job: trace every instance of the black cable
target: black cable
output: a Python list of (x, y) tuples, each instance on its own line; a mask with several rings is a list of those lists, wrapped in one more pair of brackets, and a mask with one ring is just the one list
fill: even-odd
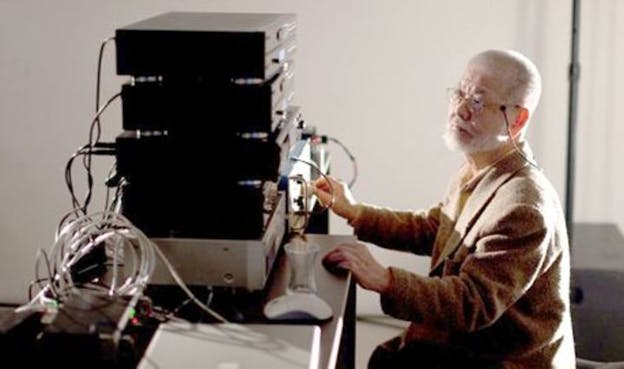
[[(91, 190), (93, 183), (93, 177), (89, 169), (88, 173), (88, 184), (89, 188), (83, 205), (81, 205), (79, 200), (76, 195), (73, 187), (72, 170), (73, 161), (79, 156), (104, 155), (114, 155), (116, 150), (106, 147), (97, 147), (103, 143), (98, 143), (94, 147), (88, 144), (81, 147), (71, 156), (66, 165), (65, 172), (65, 180), (71, 196), (72, 204), (73, 209), (77, 209), (86, 215), (87, 207), (91, 198)], [(71, 211), (61, 220), (61, 224), (72, 214), (76, 213), (75, 211)]]
[(126, 184), (127, 183), (124, 177), (121, 177), (121, 178), (115, 190), (115, 194), (110, 204), (110, 208), (106, 210), (108, 210), (111, 212), (115, 212), (114, 209), (117, 204), (118, 204), (120, 196), (122, 195), (123, 188)]
[[(95, 117), (91, 125), (89, 133), (89, 146), (93, 147), (99, 143), (100, 134), (101, 128), (100, 129), (99, 119), (101, 115), (112, 102), (122, 95), (120, 91), (110, 98), (102, 108), (97, 112)], [(91, 169), (91, 153), (89, 153), (87, 161), (88, 165), (85, 169), (87, 169), (88, 188), (87, 193), (83, 207), (86, 215), (87, 209), (92, 197), (93, 179)], [(96, 126), (98, 127), (97, 132), (96, 140), (93, 142), (93, 131)]]
[[(75, 194), (73, 186), (73, 182), (71, 172), (71, 168), (74, 160), (77, 156), (82, 155), (84, 150), (89, 146), (85, 145), (77, 150), (70, 158), (66, 164), (65, 171), (65, 178), (66, 184), (70, 193), (71, 198), (72, 202), (72, 209), (81, 209), (80, 203)], [(69, 216), (74, 212), (71, 212), (66, 215)], [(61, 224), (63, 223), (65, 219), (61, 219)]]
[[(109, 37), (102, 42), (100, 47), (97, 66), (96, 82), (95, 103), (95, 113), (97, 114), (99, 110), (100, 106), (100, 101), (101, 79), (101, 71), (103, 55), (104, 49), (107, 43), (115, 39), (114, 37)], [(98, 142), (100, 137), (101, 131), (101, 126), (100, 121), (98, 116), (95, 123), (97, 127), (97, 134), (95, 142)], [(90, 136), (89, 143), (93, 142), (93, 140), (90, 131)]]
[(108, 174), (107, 179), (107, 184), (105, 201), (105, 205), (104, 207), (105, 211), (109, 209), (110, 192), (111, 188), (108, 184), (109, 179), (113, 178), (113, 171), (116, 170), (116, 163), (114, 163), (111, 167)]
[[(109, 37), (102, 42), (100, 46), (98, 58), (96, 78), (95, 107), (96, 116), (90, 127), (89, 138), (89, 146), (91, 146), (99, 141), (101, 134), (101, 130), (100, 117), (101, 113), (100, 108), (101, 73), (103, 55), (106, 44), (114, 39), (114, 37)], [(87, 193), (85, 197), (85, 202), (82, 207), (85, 213), (90, 202), (92, 195), (93, 180), (92, 169), (92, 159), (91, 155), (85, 155), (83, 158), (83, 165), (87, 174)], [(80, 207), (80, 204), (73, 203), (73, 207)], [(94, 133), (94, 128), (97, 128), (95, 138), (93, 137)], [(109, 101), (106, 105), (110, 104), (110, 99)]]
[(500, 105), (500, 109), (503, 114), (507, 131), (507, 133), (510, 139), (511, 140), (515, 150), (526, 162), (534, 167), (538, 170), (541, 171), (541, 169), (536, 163), (525, 156), (523, 152), (519, 149), (515, 140), (512, 136), (511, 129), (510, 131), (510, 126), (506, 112), (507, 107), (504, 105)]
[[(92, 146), (99, 144), (100, 134), (101, 127), (99, 127), (99, 119), (101, 115), (112, 102), (116, 99), (122, 95), (120, 91), (109, 98), (105, 104), (97, 111), (95, 116), (91, 124), (89, 134), (89, 144)], [(94, 128), (98, 127), (97, 134), (94, 141), (93, 135), (94, 133)]]
[[(95, 124), (97, 127), (97, 134), (94, 142), (98, 142), (101, 134), (101, 126), (99, 116), (97, 114), (99, 110), (100, 100), (101, 71), (102, 62), (104, 50), (106, 45), (109, 41), (114, 40), (114, 36), (104, 40), (101, 44), (98, 57), (97, 69), (96, 78), (95, 107), (96, 119)], [(91, 157), (86, 155), (83, 159), (83, 165), (86, 171), (87, 171), (88, 181), (91, 185), (88, 187), (91, 188), (92, 184), (93, 180), (91, 172)], [(89, 144), (93, 144), (93, 125), (90, 131)], [(88, 196), (90, 199), (90, 190)]]
[[(81, 147), (68, 161), (65, 172), (65, 179), (72, 198), (72, 207), (75, 209), (79, 209), (86, 215), (88, 206), (90, 203), (92, 197), (93, 177), (91, 170), (91, 157), (93, 154), (110, 155), (114, 155), (115, 152), (111, 145), (107, 143), (93, 142), (93, 133), (95, 125), (101, 115), (115, 99), (121, 96), (121, 93), (117, 93), (110, 98), (107, 102), (97, 113), (91, 124), (89, 136), (89, 143)], [(71, 174), (71, 167), (75, 158), (80, 155), (84, 155), (89, 158), (85, 162), (85, 168), (87, 171), (87, 192), (82, 206), (74, 193), (73, 182)]]
[(96, 93), (95, 110), (96, 114), (99, 109), (100, 97), (100, 91), (101, 71), (102, 61), (104, 49), (107, 43), (115, 39), (114, 37), (110, 37), (106, 39), (105, 39), (101, 44), (99, 53), (97, 71), (96, 86)]

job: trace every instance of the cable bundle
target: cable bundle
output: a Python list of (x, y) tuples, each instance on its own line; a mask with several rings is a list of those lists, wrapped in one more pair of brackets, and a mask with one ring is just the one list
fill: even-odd
[[(105, 294), (109, 296), (125, 296), (141, 294), (148, 282), (155, 265), (155, 256), (153, 243), (137, 228), (122, 215), (111, 212), (101, 212), (93, 214), (84, 215), (62, 226), (56, 235), (55, 240), (48, 255), (43, 250), (40, 255), (45, 257), (48, 278), (40, 278), (40, 264), (41, 257), (37, 257), (36, 270), (37, 282), (41, 292), (24, 307), (34, 308), (47, 306), (50, 301), (61, 303), (72, 294), (90, 293), (95, 294)], [(86, 277), (92, 268), (101, 268), (105, 271), (103, 276)]]
[[(92, 155), (115, 155), (117, 149), (115, 143), (100, 142), (101, 134), (101, 115), (122, 93), (117, 93), (108, 99), (104, 105), (100, 107), (100, 84), (102, 57), (106, 44), (115, 39), (111, 37), (103, 41), (100, 47), (97, 73), (95, 115), (90, 126), (88, 143), (80, 148), (68, 161), (65, 170), (65, 178), (72, 202), (72, 209), (61, 219), (50, 251), (40, 250), (36, 260), (35, 271), (36, 278), (31, 284), (29, 290), (30, 301), (16, 310), (38, 310), (53, 313), (57, 310), (58, 306), (72, 297), (89, 295), (102, 295), (110, 297), (126, 296), (135, 301), (141, 297), (150, 279), (156, 263), (155, 255), (158, 255), (175, 280), (194, 303), (221, 322), (227, 321), (195, 297), (157, 245), (148, 239), (146, 235), (119, 212), (120, 191), (125, 182), (125, 178), (117, 176), (115, 164), (110, 170), (106, 184), (108, 188), (115, 187), (116, 191), (113, 201), (109, 205), (109, 191), (107, 190), (104, 211), (90, 214), (88, 208), (93, 196)], [(87, 192), (82, 202), (75, 194), (72, 176), (72, 164), (79, 155), (83, 157), (83, 163), (87, 176)], [(44, 277), (40, 271), (42, 257), (45, 261), (47, 271)], [(31, 296), (33, 286), (38, 286), (39, 291), (35, 297)]]

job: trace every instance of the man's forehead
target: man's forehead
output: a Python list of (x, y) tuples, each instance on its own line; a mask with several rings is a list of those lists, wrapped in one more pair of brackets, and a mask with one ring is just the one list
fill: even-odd
[(460, 81), (459, 85), (460, 89), (464, 90), (465, 92), (469, 92), (473, 94), (487, 94), (492, 92), (492, 88), (490, 86), (487, 82), (480, 78), (474, 78), (470, 76), (464, 76)]
[(504, 77), (500, 70), (489, 68), (486, 66), (478, 64), (469, 64), (466, 69), (460, 81), (460, 88), (470, 90), (469, 93), (488, 94), (497, 94), (504, 89), (503, 83)]

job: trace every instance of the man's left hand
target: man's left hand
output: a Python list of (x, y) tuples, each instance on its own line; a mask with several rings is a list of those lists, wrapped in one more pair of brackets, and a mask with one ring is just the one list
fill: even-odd
[(323, 263), (327, 268), (339, 268), (351, 271), (356, 280), (363, 288), (381, 293), (387, 290), (389, 287), (391, 279), (390, 271), (375, 260), (366, 246), (358, 243), (350, 243), (348, 244), (341, 244), (324, 256)]

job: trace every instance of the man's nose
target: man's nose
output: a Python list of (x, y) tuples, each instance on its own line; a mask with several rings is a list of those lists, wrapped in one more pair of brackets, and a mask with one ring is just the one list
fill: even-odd
[(468, 107), (466, 100), (462, 100), (459, 104), (457, 104), (455, 108), (456, 112), (457, 115), (464, 121), (470, 121), (471, 119), (472, 113)]

